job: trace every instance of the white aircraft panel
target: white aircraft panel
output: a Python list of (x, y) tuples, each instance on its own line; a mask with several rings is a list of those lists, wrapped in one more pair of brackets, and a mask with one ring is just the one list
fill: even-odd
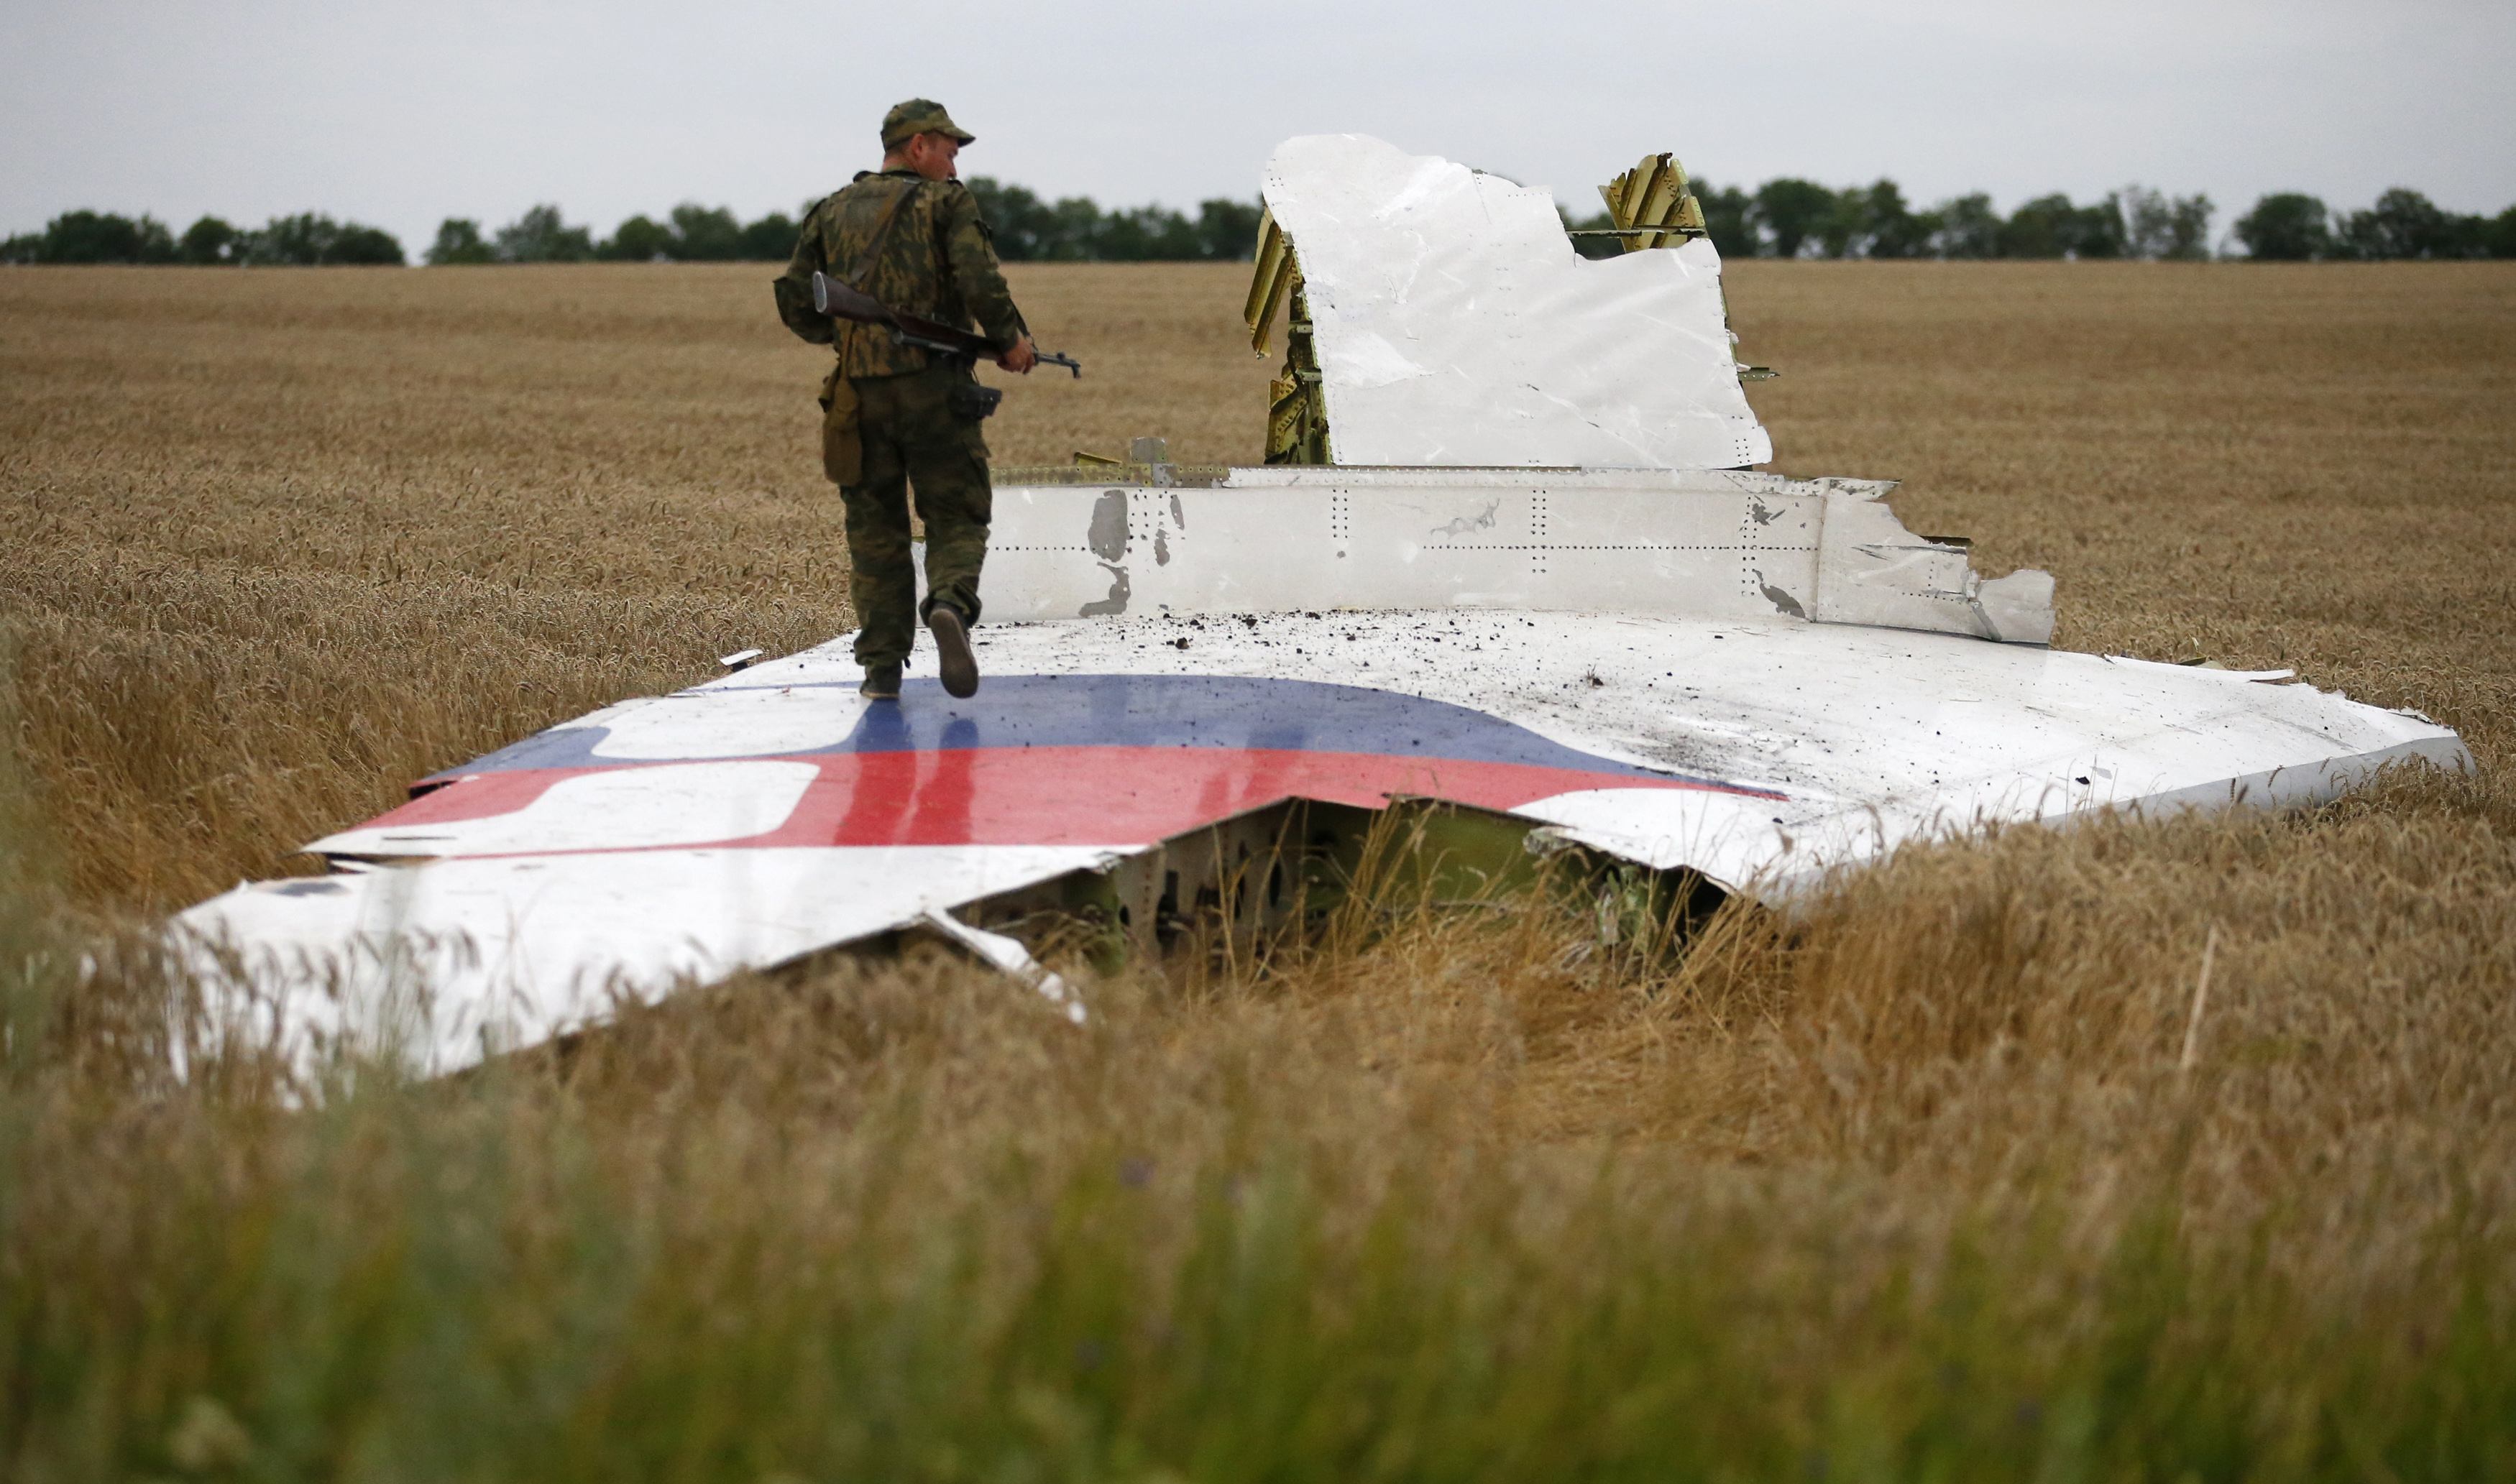
[[(2417, 758), (2453, 768), (2471, 765), (2456, 734), (2422, 718), (2363, 705), (2305, 685), (2266, 683), (2238, 673), (1784, 619), (1739, 623), (1633, 615), (1447, 612), (1164, 618), (982, 629), (982, 664), (1003, 672), (1269, 675), (1387, 690), (1468, 708), (1601, 759), (1780, 793), (1779, 802), (1710, 791), (1580, 790), (1509, 810), (1567, 826), (1583, 842), (1661, 867), (1690, 866), (1732, 887), (1785, 899), (1829, 869), (1870, 861), (1901, 844), (1993, 823), (2054, 820), (2114, 806), (2167, 808), (2297, 804), (2332, 798), (2386, 763)], [(784, 663), (805, 674), (828, 662), (811, 650)]]
[[(644, 849), (745, 840), (771, 833), (786, 823), (818, 774), (810, 763), (760, 759), (736, 762), (687, 763), (581, 774), (561, 779), (510, 813), (400, 827), (365, 827), (314, 841), (308, 849), (327, 855), (384, 858), (615, 849)], [(777, 737), (746, 732), (741, 725), (755, 706), (718, 704), (720, 726), (719, 747), (739, 746), (755, 754), (784, 751)]]
[(845, 638), (670, 697), (608, 708), (442, 775), (408, 805), (315, 846), (359, 870), (239, 887), (177, 919), (188, 943), (235, 948), (230, 984), (287, 1002), (284, 1041), (299, 1054), (344, 1036), (437, 1071), (597, 1020), (611, 1003), (866, 937), (1077, 869), (1093, 869), (1209, 822), (1290, 797), (1373, 806), (1394, 795), (1445, 798), (1543, 822), (1584, 845), (1786, 903), (1826, 871), (1983, 823), (2067, 820), (2105, 807), (2188, 808), (2320, 801), (2402, 759), (2469, 766), (2458, 739), (2426, 720), (2243, 675), (1802, 620), (1447, 609), (1185, 615), (982, 626), (975, 634), (987, 678), (978, 697), (956, 702), (915, 672), (899, 704), (864, 705)]
[(1340, 465), (1588, 466), (1661, 469), (1732, 469), (1770, 461), (1772, 445), (1741, 392), (1723, 309), (1718, 255), (1707, 240), (1590, 262), (1572, 251), (1550, 193), (1359, 135), (1298, 137), (1281, 144), (1266, 168), (1263, 197), (1298, 255), (1316, 333), (1333, 461)]
[(442, 1073), (600, 1021), (621, 997), (646, 1002), (678, 985), (776, 965), (821, 948), (913, 924), (929, 912), (1095, 865), (1113, 855), (1103, 847), (956, 846), (818, 848), (641, 849), (472, 857), (241, 886), (176, 918), (178, 938), (209, 982), (250, 991), (279, 1020), (281, 1050), (300, 1059), (336, 1045), (398, 1057), (418, 1074)]
[(2051, 638), (2051, 579), (2033, 570), (1987, 582), (1973, 573), (1964, 549), (1910, 534), (1876, 497), (1880, 483), (1729, 474), (1567, 479), (1555, 472), (1408, 470), (1319, 471), (1298, 481), (1232, 482), (1220, 487), (1036, 485), (998, 488), (985, 585), (986, 617), (997, 620), (1319, 609), (1514, 608), (1752, 619), (1776, 615), (1958, 634), (2040, 645)]

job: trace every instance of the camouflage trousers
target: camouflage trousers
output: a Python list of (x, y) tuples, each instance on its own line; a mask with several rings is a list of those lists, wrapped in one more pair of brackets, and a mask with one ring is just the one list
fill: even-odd
[(981, 610), (979, 587), (992, 506), (987, 452), (978, 421), (956, 415), (947, 404), (950, 388), (966, 374), (941, 361), (924, 370), (895, 376), (854, 378), (861, 445), (860, 481), (841, 488), (852, 566), (853, 599), (860, 624), (854, 654), (866, 667), (906, 661), (925, 611), (915, 600), (909, 515), (911, 491), (926, 536), (927, 605), (942, 602), (975, 625)]

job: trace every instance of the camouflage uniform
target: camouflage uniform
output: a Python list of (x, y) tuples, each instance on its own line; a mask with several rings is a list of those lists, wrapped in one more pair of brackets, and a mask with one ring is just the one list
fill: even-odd
[[(893, 309), (979, 332), (1004, 347), (1027, 331), (1007, 288), (975, 199), (958, 180), (928, 181), (904, 168), (862, 173), (809, 213), (788, 268), (776, 284), (779, 316), (800, 338), (836, 347), (837, 362), (823, 387), (825, 473), (841, 485), (860, 631), (854, 653), (867, 669), (905, 661), (924, 611), (913, 601), (908, 489), (926, 528), (927, 605), (946, 604), (972, 624), (980, 614), (979, 582), (991, 510), (987, 452), (977, 418), (957, 415), (949, 405), (955, 385), (974, 381), (966, 362), (893, 342), (887, 330), (829, 318), (813, 310), (811, 284), (816, 270), (849, 281)], [(861, 468), (851, 470), (846, 422), (853, 411)], [(864, 259), (894, 203), (898, 208), (869, 268)]]

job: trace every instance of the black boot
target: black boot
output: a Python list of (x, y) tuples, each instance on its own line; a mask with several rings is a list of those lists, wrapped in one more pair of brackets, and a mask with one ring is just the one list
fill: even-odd
[(947, 693), (956, 698), (968, 698), (979, 689), (980, 676), (963, 618), (953, 609), (938, 601), (930, 607), (925, 621), (937, 644), (941, 680)]
[(897, 701), (901, 693), (902, 666), (897, 662), (866, 667), (860, 690), (860, 695), (868, 700), (885, 701)]

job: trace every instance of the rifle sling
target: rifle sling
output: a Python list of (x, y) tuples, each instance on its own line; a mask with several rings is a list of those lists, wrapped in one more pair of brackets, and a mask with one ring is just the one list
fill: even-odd
[(854, 272), (840, 279), (850, 287), (862, 291), (865, 280), (879, 261), (880, 254), (902, 208), (925, 183), (920, 180), (911, 183), (896, 194), (879, 219), (868, 244)]

